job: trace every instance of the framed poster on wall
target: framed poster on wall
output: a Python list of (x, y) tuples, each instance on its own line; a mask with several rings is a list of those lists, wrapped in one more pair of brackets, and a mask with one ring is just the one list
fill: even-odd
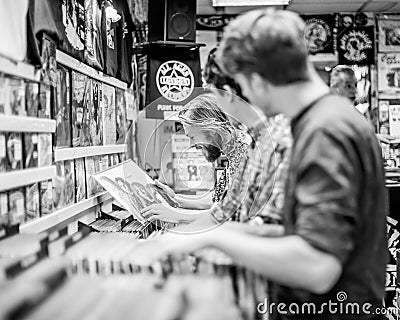
[(395, 92), (400, 92), (400, 53), (378, 53), (377, 63), (378, 69), (378, 90), (381, 92), (388, 92), (386, 93)]
[(385, 15), (378, 18), (379, 40), (379, 52), (400, 52), (400, 16), (396, 15)]

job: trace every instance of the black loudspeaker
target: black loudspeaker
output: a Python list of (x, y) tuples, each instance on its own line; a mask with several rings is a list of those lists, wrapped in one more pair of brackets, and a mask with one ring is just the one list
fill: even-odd
[(148, 7), (148, 41), (180, 41), (195, 42), (196, 30), (196, 0), (149, 0)]

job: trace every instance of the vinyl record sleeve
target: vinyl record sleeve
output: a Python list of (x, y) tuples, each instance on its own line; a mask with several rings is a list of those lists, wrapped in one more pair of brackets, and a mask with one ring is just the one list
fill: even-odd
[(97, 146), (103, 144), (103, 127), (102, 110), (101, 106), (102, 94), (102, 84), (98, 81), (92, 79), (92, 97), (93, 101), (92, 108), (89, 112), (90, 130), (90, 136), (92, 139), (92, 145)]
[(34, 168), (38, 167), (38, 134), (36, 133), (24, 133), (24, 168)]
[(41, 133), (37, 136), (39, 137), (38, 142), (38, 166), (40, 167), (51, 166), (52, 164), (52, 135), (48, 133)]
[(116, 127), (115, 104), (115, 88), (106, 84), (102, 84), (102, 99), (101, 103), (102, 107), (103, 129), (103, 145), (112, 145), (116, 143)]
[(40, 217), (40, 205), (39, 186), (39, 182), (34, 184), (26, 187), (26, 221), (32, 220), (37, 218)]
[(68, 160), (64, 162), (65, 181), (65, 185), (64, 192), (65, 192), (64, 197), (65, 201), (65, 205), (69, 205), (75, 203), (75, 175), (74, 164), (74, 160)]
[(6, 138), (7, 154), (7, 170), (10, 171), (15, 170), (19, 170), (23, 168), (23, 163), (22, 152), (23, 154), (22, 145), (22, 135), (23, 134), (19, 133), (12, 132), (7, 134)]
[(0, 172), (3, 172), (7, 170), (7, 147), (6, 138), (6, 134), (2, 132), (0, 132)]
[(31, 82), (27, 82), (26, 85), (25, 95), (26, 103), (26, 114), (27, 116), (36, 117), (38, 116), (39, 102), (39, 84), (37, 83)]
[(87, 196), (87, 198), (94, 196), (97, 192), (97, 183), (93, 176), (95, 172), (95, 162), (94, 157), (89, 157), (85, 158), (86, 181)]
[(8, 196), (6, 192), (0, 192), (0, 224), (7, 225), (9, 224), (9, 215), (8, 200)]
[(155, 203), (171, 203), (171, 199), (165, 197), (165, 196), (155, 185), (154, 181), (138, 166), (131, 160), (129, 160), (120, 164), (94, 175), (94, 177), (118, 202), (141, 222), (145, 220), (139, 212), (144, 208)]
[(75, 161), (75, 171), (76, 191), (76, 202), (86, 199), (86, 183), (85, 166), (85, 162), (83, 158), (73, 160)]
[(56, 126), (55, 143), (56, 147), (71, 147), (72, 144), (71, 139), (71, 116), (70, 93), (71, 86), (70, 83), (70, 74), (68, 70), (60, 66), (57, 72), (56, 101), (55, 99), (53, 114), (56, 121)]
[(51, 86), (46, 84), (42, 83), (39, 88), (39, 104), (38, 117), (41, 118), (46, 118), (50, 119), (51, 117), (52, 96), (52, 90)]
[(127, 119), (127, 113), (125, 93), (122, 89), (116, 88), (116, 143), (118, 144), (122, 144), (126, 143), (126, 137), (128, 130), (129, 126), (129, 122)]
[(84, 101), (86, 77), (85, 75), (72, 71), (72, 111), (71, 115), (72, 129), (72, 146), (75, 147), (79, 146), (83, 146), (83, 141), (84, 139), (83, 134), (84, 120), (85, 122), (84, 114), (85, 116), (84, 107)]
[(24, 222), (25, 220), (25, 201), (24, 190), (25, 189), (21, 188), (19, 189), (15, 189), (8, 192), (9, 210), (9, 224), (11, 225), (20, 224)]
[(57, 173), (55, 178), (53, 178), (53, 199), (54, 209), (57, 210), (63, 208), (65, 205), (65, 192), (64, 190), (66, 186), (64, 162), (63, 161), (55, 162), (56, 166), (56, 173)]
[(49, 214), (53, 211), (53, 191), (52, 180), (47, 180), (49, 181), (44, 181), (40, 182), (40, 194), (41, 214), (43, 216)]
[(26, 115), (25, 94), (25, 82), (21, 79), (13, 79), (9, 78), (7, 81), (6, 90), (7, 90), (6, 94), (5, 115), (15, 115), (24, 116)]

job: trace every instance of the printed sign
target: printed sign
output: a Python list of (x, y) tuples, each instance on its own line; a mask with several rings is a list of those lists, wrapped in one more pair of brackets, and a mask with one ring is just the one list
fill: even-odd
[(385, 15), (384, 18), (380, 18), (378, 21), (379, 35), (379, 51), (383, 52), (392, 51), (400, 51), (400, 17), (392, 15)]
[(147, 68), (146, 103), (145, 110), (146, 118), (161, 119), (171, 119), (177, 115), (184, 105), (192, 99), (195, 93), (195, 88), (201, 87), (201, 74), (199, 48), (171, 47), (166, 47), (158, 48), (154, 47), (149, 49), (148, 55)]
[(235, 14), (224, 14), (222, 15), (197, 15), (196, 18), (196, 30), (205, 30), (222, 31), (225, 26), (231, 21), (235, 19), (238, 16)]
[(180, 102), (188, 98), (193, 91), (194, 87), (194, 79), (193, 74), (190, 68), (185, 64), (175, 60), (171, 60), (173, 61), (168, 61), (162, 64), (159, 68), (156, 75), (156, 84), (160, 94), (169, 100), (173, 102)]
[(396, 92), (400, 91), (400, 53), (379, 53), (378, 56), (377, 67), (378, 65), (378, 90), (381, 92)]
[(324, 53), (334, 53), (334, 33), (335, 19), (333, 15), (315, 15), (311, 16), (302, 16), (306, 23), (306, 27), (304, 33), (304, 37), (307, 43), (308, 49), (311, 54)]
[(339, 31), (338, 42), (339, 64), (353, 65), (354, 64), (365, 65), (369, 65), (374, 64), (374, 26), (369, 26), (367, 27), (361, 27), (345, 29), (341, 31)]

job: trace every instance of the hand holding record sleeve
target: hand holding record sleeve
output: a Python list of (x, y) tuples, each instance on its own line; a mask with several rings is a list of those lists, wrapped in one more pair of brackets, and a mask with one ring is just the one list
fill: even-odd
[(131, 213), (141, 222), (145, 222), (145, 218), (140, 213), (140, 211), (152, 204), (174, 202), (164, 193), (159, 191), (154, 182), (144, 171), (131, 160), (129, 160), (120, 164), (93, 175), (96, 180), (127, 210)]

